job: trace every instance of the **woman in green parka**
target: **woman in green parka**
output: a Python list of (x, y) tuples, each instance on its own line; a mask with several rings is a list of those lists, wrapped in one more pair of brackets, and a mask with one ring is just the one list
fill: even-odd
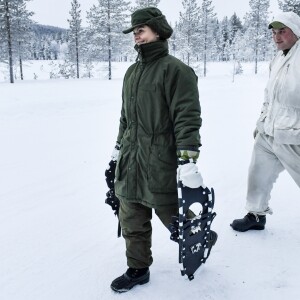
[(168, 53), (168, 39), (173, 31), (159, 9), (152, 7), (148, 7), (134, 12), (131, 17), (132, 27), (122, 32), (126, 34), (133, 31), (136, 50), (138, 54), (136, 63), (129, 67), (124, 77), (122, 97), (122, 106), (117, 146), (113, 156), (117, 161), (115, 180), (115, 193), (120, 202), (119, 218), (122, 230), (122, 234), (126, 242), (126, 253), (128, 269), (125, 273), (112, 282), (111, 287), (114, 291), (123, 292), (130, 290), (134, 285), (148, 283), (150, 276), (149, 267), (152, 263), (151, 242), (151, 230), (152, 208), (166, 228), (174, 215), (178, 215), (178, 203), (176, 177), (178, 166), (178, 160), (190, 160), (184, 166), (187, 176), (180, 179), (185, 180), (185, 186), (197, 187), (202, 184), (202, 179), (195, 164), (199, 155), (200, 139), (199, 131), (201, 124), (200, 107), (197, 83), (197, 77), (192, 69)]

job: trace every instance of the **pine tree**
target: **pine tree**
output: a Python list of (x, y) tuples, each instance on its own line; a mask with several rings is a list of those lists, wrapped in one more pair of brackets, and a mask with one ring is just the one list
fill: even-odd
[(7, 48), (5, 49), (8, 55), (9, 66), (10, 82), (10, 83), (14, 83), (13, 66), (13, 56), (12, 35), (12, 30), (11, 26), (12, 20), (12, 8), (9, 1), (0, 0), (0, 24), (1, 32), (3, 33), (2, 40), (7, 43)]
[[(237, 41), (236, 37), (238, 33), (242, 33), (243, 31), (243, 26), (241, 21), (235, 12), (230, 18), (228, 21), (228, 25), (227, 29), (228, 37), (227, 43), (225, 48), (226, 50), (226, 56), (230, 59), (234, 60), (235, 61), (237, 57), (235, 56), (240, 56), (235, 52), (240, 50), (236, 46), (239, 41)], [(243, 39), (243, 35), (239, 34), (238, 39)]]
[(19, 0), (17, 7), (16, 5), (15, 17), (13, 26), (14, 30), (14, 34), (17, 51), (17, 55), (19, 64), (21, 81), (23, 78), (23, 60), (29, 59), (31, 54), (30, 53), (30, 41), (32, 37), (31, 29), (32, 23), (30, 17), (34, 14), (26, 9), (26, 1)]
[(160, 0), (135, 0), (136, 5), (131, 8), (131, 11), (135, 11), (135, 10), (151, 6), (152, 7), (157, 7), (160, 2)]
[(72, 0), (71, 4), (72, 6), (70, 13), (72, 19), (68, 20), (68, 21), (70, 25), (69, 43), (70, 49), (70, 55), (71, 61), (76, 62), (76, 75), (78, 79), (79, 77), (79, 59), (80, 45), (82, 29), (81, 28), (81, 21), (82, 23), (80, 5), (78, 1), (79, 0)]
[(243, 33), (241, 29), (238, 29), (235, 33), (235, 35), (233, 39), (230, 47), (231, 55), (233, 62), (233, 71), (232, 75), (233, 75), (232, 81), (234, 82), (235, 75), (240, 74), (243, 72), (241, 62), (245, 58), (245, 54), (246, 42), (244, 38), (243, 37)]
[(211, 45), (213, 41), (213, 37), (214, 21), (216, 15), (214, 12), (214, 8), (212, 5), (212, 1), (210, 0), (203, 0), (201, 7), (201, 11), (200, 34), (201, 39), (200, 40), (200, 45), (202, 45), (203, 61), (203, 76), (206, 77), (207, 71), (207, 59), (209, 50), (209, 45)]
[(49, 48), (50, 52), (51, 60), (57, 60), (58, 56), (59, 48), (59, 46), (56, 40), (51, 40), (50, 43), (50, 50)]
[(178, 44), (178, 39), (180, 35), (178, 24), (178, 22), (175, 22), (175, 26), (173, 26), (173, 32), (170, 38), (169, 39), (169, 46), (170, 54), (172, 54), (173, 56), (180, 57), (177, 54), (177, 50), (179, 45)]
[(278, 0), (279, 7), (282, 11), (286, 12), (287, 11), (292, 11), (300, 16), (300, 4), (299, 0)]
[(176, 34), (177, 48), (181, 50), (176, 54), (182, 57), (180, 58), (190, 66), (191, 60), (196, 62), (197, 52), (197, 47), (199, 39), (199, 33), (200, 9), (198, 5), (196, 0), (183, 0), (182, 3), (183, 8), (183, 12), (180, 12), (179, 22), (177, 27)]
[(119, 45), (128, 38), (121, 32), (127, 24), (126, 19), (128, 16), (126, 13), (129, 3), (123, 0), (98, 0), (98, 5), (93, 5), (87, 15), (87, 20), (89, 25), (85, 36), (89, 38), (90, 44), (90, 54), (97, 58), (101, 57), (103, 60), (108, 61), (108, 79), (111, 80), (112, 76), (111, 72), (112, 68), (111, 65), (114, 55), (116, 55), (118, 46)]
[(251, 9), (250, 13), (247, 15), (248, 31), (247, 33), (249, 37), (249, 45), (253, 50), (255, 65), (255, 74), (257, 74), (258, 64), (259, 58), (265, 59), (266, 55), (267, 48), (270, 41), (268, 29), (268, 12), (270, 0), (250, 0), (249, 4)]
[(32, 23), (30, 19), (33, 13), (26, 10), (26, 2), (31, 0), (0, 0), (0, 22), (2, 47), (5, 58), (8, 61), (10, 77), (10, 82), (14, 84), (14, 71), (13, 66), (15, 61), (18, 60), (20, 68), (21, 79), (23, 79), (23, 75), (22, 62), (24, 57), (29, 54), (28, 49), (30, 46), (30, 35), (29, 31)]
[(74, 64), (69, 60), (65, 59), (63, 63), (59, 63), (58, 66), (58, 73), (57, 75), (62, 77), (66, 79), (73, 78), (75, 78), (76, 68)]
[(243, 26), (241, 21), (239, 17), (237, 16), (235, 12), (234, 13), (230, 18), (229, 21), (229, 39), (231, 44), (233, 41), (238, 30), (242, 31), (243, 30)]
[(229, 54), (229, 46), (231, 42), (230, 29), (230, 24), (228, 18), (229, 17), (224, 17), (220, 24), (219, 28), (220, 32), (220, 43), (221, 53), (220, 53), (222, 62), (223, 61), (227, 61), (230, 59)]

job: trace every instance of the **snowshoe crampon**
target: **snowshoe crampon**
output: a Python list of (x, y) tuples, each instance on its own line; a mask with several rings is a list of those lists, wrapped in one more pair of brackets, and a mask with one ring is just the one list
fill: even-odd
[[(212, 247), (217, 242), (217, 233), (211, 230), (211, 224), (217, 213), (212, 212), (214, 204), (214, 189), (209, 190), (207, 187), (189, 188), (183, 185), (181, 181), (178, 181), (178, 187), (179, 216), (173, 216), (172, 224), (170, 224), (169, 229), (171, 232), (171, 240), (178, 242), (179, 246), (179, 262), (181, 265), (181, 272), (182, 276), (187, 275), (190, 281), (194, 278), (195, 271), (204, 263), (205, 263), (210, 254)], [(190, 206), (195, 203), (201, 203), (202, 208), (198, 215), (196, 215), (192, 218), (188, 218)]]

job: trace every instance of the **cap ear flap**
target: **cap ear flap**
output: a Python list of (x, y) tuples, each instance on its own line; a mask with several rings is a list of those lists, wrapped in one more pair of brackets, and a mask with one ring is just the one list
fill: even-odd
[(168, 23), (164, 15), (162, 15), (151, 19), (147, 21), (146, 25), (148, 25), (152, 30), (158, 34), (161, 39), (167, 39), (172, 35), (173, 31), (173, 30)]

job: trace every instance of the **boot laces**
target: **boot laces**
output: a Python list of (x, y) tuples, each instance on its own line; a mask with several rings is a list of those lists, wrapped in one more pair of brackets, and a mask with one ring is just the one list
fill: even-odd
[(259, 216), (257, 213), (253, 212), (249, 212), (248, 215), (249, 217), (254, 216), (257, 223), (258, 222), (260, 221)]

